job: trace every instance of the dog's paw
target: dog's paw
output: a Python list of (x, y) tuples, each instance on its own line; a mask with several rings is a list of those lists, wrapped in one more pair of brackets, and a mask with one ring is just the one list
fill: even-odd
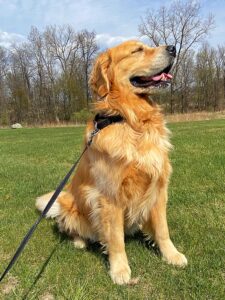
[(125, 284), (129, 284), (131, 277), (131, 271), (129, 265), (121, 265), (123, 266), (119, 266), (116, 268), (111, 268), (109, 273), (114, 283), (121, 285)]
[(76, 236), (75, 238), (74, 236), (73, 243), (75, 248), (78, 249), (84, 249), (88, 246), (87, 245), (86, 241), (82, 238), (78, 236)]
[(173, 254), (166, 257), (164, 255), (163, 259), (167, 261), (168, 264), (170, 264), (180, 267), (184, 267), (186, 266), (188, 262), (187, 259), (184, 254), (181, 253), (177, 251)]

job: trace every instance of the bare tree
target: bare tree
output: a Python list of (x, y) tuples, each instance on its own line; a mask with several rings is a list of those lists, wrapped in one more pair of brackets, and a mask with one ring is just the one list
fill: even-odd
[(194, 51), (189, 49), (186, 53), (186, 54), (182, 60), (181, 61), (179, 69), (178, 67), (176, 82), (176, 88), (179, 92), (180, 104), (180, 109), (181, 113), (186, 113), (188, 112), (191, 98), (192, 88), (193, 87), (195, 83), (194, 72)]
[(212, 15), (210, 15), (206, 18), (202, 18), (200, 14), (201, 8), (199, 2), (190, 0), (186, 1), (177, 1), (172, 3), (168, 8), (163, 6), (158, 11), (148, 11), (145, 17), (143, 18), (139, 28), (140, 34), (149, 38), (151, 44), (157, 46), (160, 44), (175, 45), (177, 49), (177, 56), (173, 71), (174, 77), (174, 84), (171, 85), (171, 97), (170, 110), (173, 114), (173, 95), (176, 83), (176, 79), (181, 62), (185, 57), (190, 49), (195, 45), (203, 40), (214, 26), (214, 19)]
[(223, 89), (224, 101), (225, 99), (225, 46), (218, 46), (219, 59), (221, 64), (222, 79), (223, 83)]
[(8, 113), (7, 109), (8, 109), (6, 86), (6, 81), (5, 83), (7, 73), (8, 61), (8, 54), (5, 48), (0, 47), (0, 122), (4, 124), (8, 122)]
[(84, 30), (78, 33), (78, 40), (80, 53), (82, 65), (83, 66), (84, 78), (86, 94), (86, 97), (87, 107), (90, 99), (90, 95), (88, 85), (88, 81), (91, 63), (96, 54), (98, 50), (98, 47), (96, 43), (96, 36), (95, 32), (89, 32), (86, 30)]
[(76, 34), (74, 30), (71, 26), (67, 25), (62, 26), (58, 27), (54, 26), (48, 26), (44, 34), (44, 35), (49, 44), (50, 50), (55, 59), (59, 62), (62, 69), (64, 73), (68, 73), (68, 69), (71, 65), (71, 61), (73, 61), (75, 56), (78, 49), (77, 38)]
[(40, 122), (46, 119), (49, 121), (58, 121), (58, 112), (57, 99), (56, 88), (57, 72), (55, 66), (55, 60), (50, 50), (43, 33), (39, 32), (38, 28), (32, 27), (28, 37), (30, 44), (30, 48), (32, 52), (33, 56), (32, 61), (35, 75), (34, 76), (34, 99), (36, 106), (37, 118)]

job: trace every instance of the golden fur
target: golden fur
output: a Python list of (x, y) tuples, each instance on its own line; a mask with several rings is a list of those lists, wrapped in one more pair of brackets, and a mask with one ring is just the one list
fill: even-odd
[[(132, 233), (140, 228), (145, 234), (153, 236), (160, 249), (163, 257), (168, 263), (180, 266), (186, 265), (187, 261), (184, 255), (178, 252), (170, 239), (166, 217), (167, 190), (171, 167), (168, 157), (168, 153), (171, 147), (168, 136), (169, 132), (165, 126), (163, 117), (158, 106), (154, 102), (149, 102), (148, 95), (154, 91), (153, 87), (146, 88), (136, 87), (131, 84), (130, 80), (131, 76), (152, 76), (172, 63), (174, 58), (169, 55), (165, 46), (151, 48), (137, 41), (128, 41), (103, 53), (97, 58), (90, 79), (90, 85), (97, 100), (100, 99), (95, 105), (96, 112), (112, 115), (120, 114), (124, 118), (123, 122), (113, 124), (105, 128), (93, 138), (93, 142), (84, 155), (66, 192), (62, 192), (50, 211), (48, 216), (56, 217), (60, 230), (68, 233), (74, 240), (75, 247), (84, 248), (87, 240), (98, 241), (104, 245), (109, 255), (110, 269), (110, 275), (113, 281), (118, 284), (130, 283), (131, 273), (125, 250), (124, 237), (125, 233)], [(37, 199), (36, 205), (39, 210), (43, 209), (52, 194), (47, 194)], [(93, 121), (87, 124), (85, 137), (86, 144), (93, 129)]]

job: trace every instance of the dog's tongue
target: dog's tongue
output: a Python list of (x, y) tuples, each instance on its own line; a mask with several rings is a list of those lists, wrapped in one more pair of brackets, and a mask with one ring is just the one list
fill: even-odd
[(172, 75), (170, 74), (164, 73), (162, 73), (159, 75), (151, 77), (151, 80), (156, 81), (164, 80), (171, 79), (172, 79)]

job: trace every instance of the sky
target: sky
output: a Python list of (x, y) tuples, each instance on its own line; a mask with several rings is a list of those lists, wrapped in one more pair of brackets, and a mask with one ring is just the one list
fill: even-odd
[[(8, 47), (14, 42), (18, 42), (25, 41), (32, 25), (42, 31), (48, 25), (58, 25), (71, 24), (77, 32), (82, 29), (94, 30), (97, 35), (97, 39), (102, 48), (109, 47), (119, 43), (127, 39), (134, 39), (139, 37), (138, 26), (141, 22), (141, 18), (146, 14), (147, 10), (156, 10), (162, 5), (166, 6), (172, 3), (174, 0), (103, 0), (10, 0), (0, 0), (0, 45)], [(216, 26), (207, 40), (214, 46), (220, 44), (225, 45), (225, 0), (194, 0), (200, 2), (202, 7), (201, 14), (203, 18), (211, 12), (215, 18)]]

